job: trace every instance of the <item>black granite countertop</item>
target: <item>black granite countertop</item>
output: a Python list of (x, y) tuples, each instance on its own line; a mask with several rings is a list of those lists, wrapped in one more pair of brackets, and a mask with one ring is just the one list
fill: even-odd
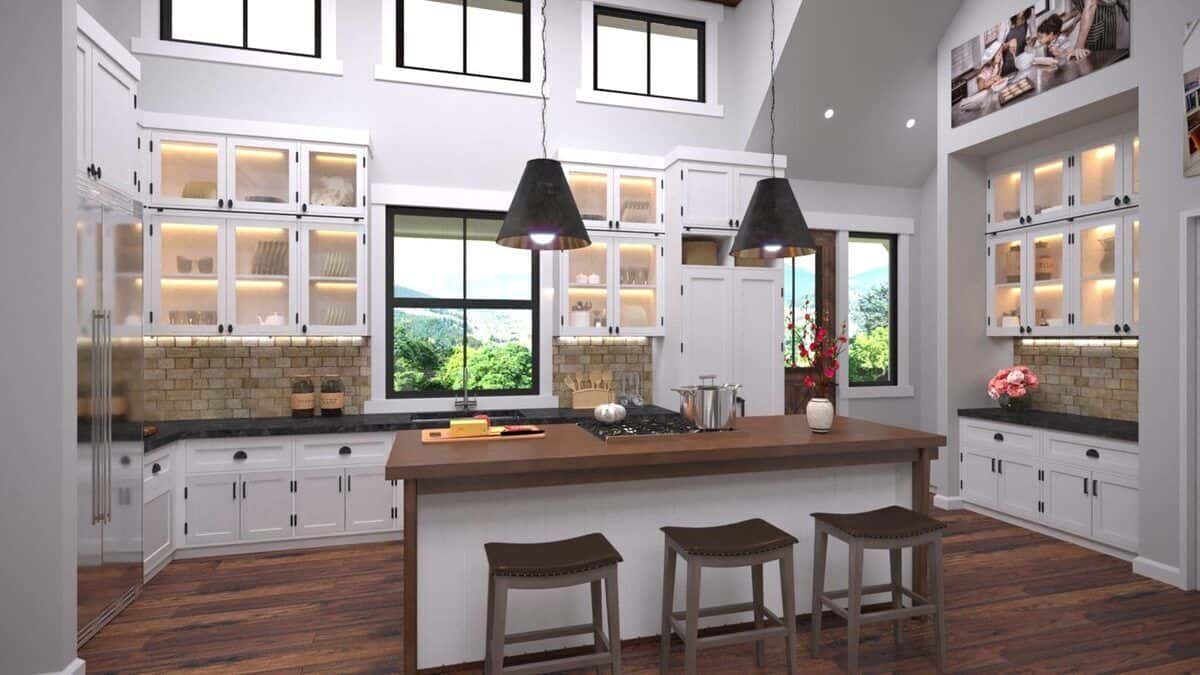
[(997, 408), (982, 408), (978, 409), (958, 409), (958, 416), (1014, 424), (1131, 442), (1138, 442), (1138, 422), (1117, 420), (1073, 414), (1032, 410), (1021, 412), (1012, 412)]
[[(414, 413), (386, 413), (304, 418), (280, 417), (246, 419), (183, 420), (146, 423), (156, 427), (156, 434), (145, 438), (145, 451), (149, 452), (174, 442), (189, 439), (198, 439), (351, 433), (366, 433), (440, 427), (447, 425), (444, 420), (413, 420)], [(536, 409), (519, 409), (522, 416), (518, 423), (533, 424), (571, 423), (592, 418), (592, 409), (540, 408)], [(627, 407), (628, 414), (632, 416), (674, 415), (678, 412), (657, 406)]]

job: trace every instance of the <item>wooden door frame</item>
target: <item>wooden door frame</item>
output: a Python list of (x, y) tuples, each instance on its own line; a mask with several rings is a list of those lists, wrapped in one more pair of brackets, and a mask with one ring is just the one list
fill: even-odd
[[(832, 330), (836, 314), (836, 291), (837, 241), (838, 231), (813, 230), (812, 234), (818, 250), (817, 299), (817, 311), (822, 323)], [(784, 382), (785, 394), (785, 414), (802, 414), (810, 397), (803, 384), (803, 380), (812, 370), (807, 367), (785, 368)], [(828, 396), (832, 400), (836, 400), (836, 395)]]

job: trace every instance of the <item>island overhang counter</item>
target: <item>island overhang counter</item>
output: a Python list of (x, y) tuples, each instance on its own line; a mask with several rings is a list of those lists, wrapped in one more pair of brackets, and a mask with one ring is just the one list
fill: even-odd
[[(600, 530), (623, 553), (621, 625), (624, 639), (657, 634), (662, 551), (661, 525), (703, 525), (760, 516), (792, 532), (802, 541), (797, 556), (797, 608), (806, 608), (811, 555), (802, 546), (812, 541), (811, 511), (857, 511), (897, 503), (927, 514), (932, 504), (929, 489), (930, 464), (946, 441), (944, 436), (839, 416), (829, 434), (811, 433), (803, 416), (743, 417), (734, 431), (600, 440), (574, 424), (547, 425), (545, 438), (515, 438), (444, 444), (422, 444), (419, 429), (397, 432), (387, 465), (386, 479), (404, 481), (404, 643), (405, 673), (482, 659), (487, 576), (484, 541), (546, 541)], [(589, 615), (584, 594), (532, 592), (510, 599), (510, 626), (513, 630), (572, 624)], [(750, 579), (716, 574), (704, 591), (703, 603), (743, 601)], [(916, 551), (911, 564), (912, 577), (919, 593), (926, 578), (924, 551)], [(845, 563), (835, 565), (838, 554), (831, 550), (829, 584), (845, 582)], [(867, 577), (886, 577), (886, 559), (866, 566)], [(529, 645), (537, 650), (567, 645), (561, 642)]]

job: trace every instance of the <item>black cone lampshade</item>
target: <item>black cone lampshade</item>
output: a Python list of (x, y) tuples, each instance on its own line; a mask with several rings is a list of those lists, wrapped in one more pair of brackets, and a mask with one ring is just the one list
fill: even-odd
[(757, 183), (731, 250), (735, 257), (747, 259), (782, 258), (800, 256), (815, 251), (816, 245), (787, 178), (765, 178)]
[(588, 247), (591, 242), (559, 161), (545, 158), (528, 160), (496, 241), (501, 245), (514, 248), (540, 250), (564, 250)]

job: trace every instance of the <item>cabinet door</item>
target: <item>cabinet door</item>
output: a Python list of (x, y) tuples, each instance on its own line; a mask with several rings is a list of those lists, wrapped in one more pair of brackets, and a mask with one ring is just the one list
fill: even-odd
[(987, 231), (991, 232), (1019, 225), (1027, 212), (1026, 203), (1025, 172), (1022, 165), (993, 173), (988, 179), (987, 204)]
[(127, 195), (135, 195), (135, 174), (137, 155), (137, 115), (133, 104), (137, 82), (101, 50), (93, 49), (91, 63), (91, 132), (92, 160), (97, 168), (97, 177), (105, 184)]
[(1008, 514), (1032, 520), (1039, 520), (1041, 516), (1038, 509), (1038, 502), (1041, 496), (1041, 483), (1038, 478), (1038, 470), (1031, 461), (1020, 459), (997, 458), (997, 509)]
[(389, 529), (392, 525), (391, 513), (393, 504), (393, 487), (391, 482), (385, 479), (385, 467), (350, 468), (346, 469), (347, 490), (346, 495), (346, 531), (369, 531)]
[(151, 288), (152, 317), (147, 328), (152, 334), (169, 335), (216, 335), (225, 333), (225, 294), (221, 272), (224, 268), (225, 238), (226, 228), (224, 219), (197, 217), (188, 214), (162, 214), (150, 221), (151, 268), (148, 277)]
[(1125, 137), (1123, 156), (1125, 194), (1122, 198), (1122, 204), (1135, 204), (1139, 202), (1140, 186), (1140, 137), (1136, 134), (1132, 134)]
[(362, 217), (366, 210), (366, 156), (364, 148), (355, 146), (304, 144), (301, 148), (301, 211), (306, 214)]
[(609, 277), (616, 282), (617, 293), (612, 295), (615, 307), (613, 316), (617, 319), (614, 334), (640, 336), (655, 336), (665, 334), (665, 323), (662, 306), (662, 262), (664, 258), (664, 247), (660, 237), (617, 237), (610, 242), (613, 264)]
[(960, 476), (962, 481), (961, 495), (964, 500), (983, 506), (995, 507), (998, 501), (997, 494), (997, 475), (994, 470), (995, 460), (993, 456), (980, 453), (969, 450), (963, 450), (960, 465)]
[(735, 170), (733, 179), (734, 201), (732, 217), (734, 228), (740, 227), (742, 219), (745, 215), (755, 189), (759, 181), (773, 176), (770, 169), (758, 169), (740, 168)]
[(987, 256), (988, 302), (988, 335), (1023, 335), (1026, 323), (1024, 293), (1027, 259), (1024, 254), (1025, 234), (1010, 234), (989, 239)]
[(295, 249), (298, 239), (296, 227), (288, 221), (231, 220), (227, 228), (226, 280), (226, 333), (241, 334), (275, 335), (288, 334), (297, 331), (294, 277)]
[(1028, 282), (1025, 286), (1031, 290), (1026, 295), (1026, 334), (1039, 335), (1061, 335), (1068, 332), (1069, 316), (1068, 307), (1070, 298), (1067, 288), (1069, 258), (1067, 254), (1068, 249), (1069, 227), (1059, 226), (1030, 232), (1026, 237), (1026, 269)]
[(241, 501), (240, 535), (243, 540), (277, 539), (292, 536), (291, 518), (294, 512), (291, 489), (292, 471), (274, 471), (242, 474), (239, 488)]
[(1123, 316), (1121, 280), (1122, 272), (1121, 232), (1123, 220), (1119, 214), (1078, 222), (1074, 227), (1073, 264), (1074, 283), (1072, 287), (1074, 295), (1075, 333), (1090, 335), (1113, 335), (1122, 333), (1120, 322)]
[(611, 169), (604, 167), (566, 165), (564, 171), (570, 188), (585, 225), (589, 229), (615, 229), (615, 217), (611, 208), (613, 201), (613, 174)]
[(1122, 205), (1124, 193), (1123, 143), (1120, 138), (1080, 148), (1075, 154), (1075, 178), (1076, 212), (1086, 213), (1109, 209)]
[(76, 82), (76, 171), (82, 175), (88, 175), (88, 169), (92, 164), (91, 125), (91, 89), (89, 84), (91, 76), (91, 58), (92, 44), (83, 36), (78, 34), (74, 53)]
[(346, 505), (344, 488), (345, 478), (343, 469), (321, 469), (301, 470), (295, 471), (296, 489), (295, 496), (296, 536), (311, 536), (343, 532), (345, 528), (345, 511)]
[(248, 138), (229, 138), (227, 142), (227, 172), (228, 188), (226, 198), (226, 208), (248, 211), (298, 212), (300, 195), (298, 186), (299, 146), (294, 143)]
[(733, 383), (733, 317), (732, 268), (685, 268), (683, 274), (684, 293), (681, 301), (682, 351), (680, 375), (680, 384), (699, 384), (701, 375), (714, 375), (717, 382)]
[(1124, 287), (1122, 300), (1124, 320), (1122, 324), (1122, 334), (1137, 335), (1140, 318), (1140, 252), (1139, 248), (1140, 228), (1140, 217), (1137, 213), (1125, 216), (1122, 243), (1124, 258), (1123, 272), (1122, 276)]
[(688, 226), (732, 228), (734, 215), (732, 169), (718, 166), (696, 166), (683, 169), (683, 200), (682, 224)]
[(624, 230), (650, 232), (665, 232), (665, 226), (662, 215), (663, 177), (662, 172), (614, 169), (613, 174), (613, 216), (618, 230)]
[(191, 545), (205, 545), (229, 543), (238, 540), (240, 527), (239, 474), (216, 474), (188, 477), (186, 484), (185, 500), (186, 544)]
[(1070, 156), (1067, 152), (1031, 162), (1027, 173), (1029, 177), (1027, 198), (1026, 223), (1034, 223), (1063, 218), (1070, 205), (1071, 184), (1069, 166)]
[(615, 323), (612, 319), (611, 277), (615, 244), (613, 238), (593, 236), (591, 246), (566, 251), (561, 254), (561, 286), (566, 292), (562, 294), (563, 316), (560, 320), (560, 335), (573, 336), (595, 336), (612, 334)]
[(1091, 537), (1093, 507), (1090, 482), (1090, 471), (1049, 465), (1044, 468), (1044, 496), (1045, 510), (1044, 519), (1047, 524), (1058, 529), (1086, 537)]
[(223, 136), (170, 132), (154, 132), (151, 137), (151, 157), (153, 177), (149, 190), (149, 203), (158, 206), (176, 206), (213, 209), (224, 208), (226, 193), (226, 140)]
[(736, 269), (733, 274), (733, 308), (732, 327), (733, 335), (734, 381), (742, 385), (740, 396), (745, 399), (745, 414), (749, 416), (784, 414), (783, 367), (782, 343), (783, 337), (782, 268), (768, 268), (759, 270)]
[(167, 490), (143, 504), (142, 527), (143, 557), (143, 569), (149, 572), (163, 562), (174, 551), (173, 536), (173, 490)]
[(1137, 551), (1139, 539), (1139, 491), (1137, 481), (1112, 474), (1093, 472), (1093, 528), (1092, 535), (1094, 539), (1129, 551)]
[(310, 335), (366, 335), (365, 234), (361, 226), (326, 224), (305, 224), (301, 232), (301, 256), (304, 275), (301, 290), (303, 299), (301, 305), (301, 332)]

